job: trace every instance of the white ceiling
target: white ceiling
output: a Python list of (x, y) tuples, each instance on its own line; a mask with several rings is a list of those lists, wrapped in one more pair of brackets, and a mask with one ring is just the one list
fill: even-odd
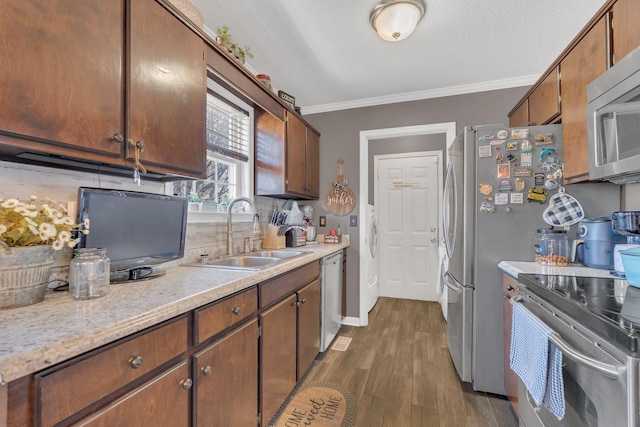
[(247, 61), (251, 70), (270, 75), (274, 89), (280, 89), (292, 95), (304, 114), (510, 87), (530, 85), (541, 75), (607, 0), (426, 0), (427, 13), (412, 35), (400, 42), (387, 42), (379, 38), (369, 23), (369, 13), (379, 0), (191, 0), (203, 13), (205, 26), (213, 32), (219, 27), (228, 25), (233, 41), (242, 46), (249, 46), (254, 56)]

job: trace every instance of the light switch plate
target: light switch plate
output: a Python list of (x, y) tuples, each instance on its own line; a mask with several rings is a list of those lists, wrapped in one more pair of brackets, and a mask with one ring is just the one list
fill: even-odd
[(326, 216), (320, 216), (319, 219), (319, 226), (322, 227), (326, 227)]

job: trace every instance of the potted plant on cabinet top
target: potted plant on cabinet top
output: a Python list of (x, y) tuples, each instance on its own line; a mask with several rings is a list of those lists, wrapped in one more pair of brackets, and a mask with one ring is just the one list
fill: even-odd
[(31, 196), (28, 202), (21, 202), (18, 198), (0, 199), (0, 308), (10, 308), (32, 304), (43, 300), (53, 263), (53, 251), (75, 247), (78, 241), (76, 237), (78, 232), (89, 234), (89, 222), (77, 224), (69, 217), (65, 208), (56, 202), (49, 200), (38, 208), (35, 203), (38, 198)]
[(191, 191), (188, 195), (188, 210), (191, 211), (201, 211), (202, 209), (202, 205), (203, 199), (197, 192), (193, 191)]
[(217, 28), (216, 33), (217, 37), (216, 38), (217, 43), (224, 49), (232, 55), (235, 59), (244, 64), (246, 57), (253, 58), (250, 47), (246, 46), (245, 47), (241, 47), (233, 41), (229, 32), (229, 28), (226, 26)]

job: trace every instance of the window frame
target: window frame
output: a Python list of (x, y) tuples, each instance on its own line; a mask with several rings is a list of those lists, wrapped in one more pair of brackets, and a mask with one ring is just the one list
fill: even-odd
[[(249, 117), (249, 124), (248, 161), (244, 162), (240, 160), (207, 150), (207, 158), (214, 158), (228, 163), (232, 163), (236, 165), (236, 197), (247, 197), (254, 200), (254, 135), (255, 129), (254, 122), (255, 118), (254, 107), (238, 97), (210, 78), (207, 78), (207, 91), (215, 92), (218, 96), (237, 107), (241, 108), (247, 112)], [(227, 212), (188, 211), (187, 223), (219, 223), (226, 222)], [(234, 221), (247, 222), (252, 221), (254, 214), (246, 213), (234, 213)], [(167, 182), (165, 185), (165, 194), (173, 194), (173, 182)]]

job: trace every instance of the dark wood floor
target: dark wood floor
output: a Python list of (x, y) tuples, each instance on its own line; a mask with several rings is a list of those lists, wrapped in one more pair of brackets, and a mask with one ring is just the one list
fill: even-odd
[(327, 381), (340, 384), (354, 393), (358, 400), (357, 426), (368, 427), (378, 426), (391, 427), (401, 426), (424, 427), (493, 426), (513, 427), (518, 425), (510, 410), (508, 401), (503, 398), (473, 391), (469, 385), (459, 381), (447, 349), (446, 326), (440, 307), (437, 303), (385, 298), (380, 298), (369, 316), (369, 325), (365, 327), (355, 327), (343, 326), (338, 335), (351, 337), (352, 341), (347, 351), (329, 350), (315, 362), (304, 382)]

